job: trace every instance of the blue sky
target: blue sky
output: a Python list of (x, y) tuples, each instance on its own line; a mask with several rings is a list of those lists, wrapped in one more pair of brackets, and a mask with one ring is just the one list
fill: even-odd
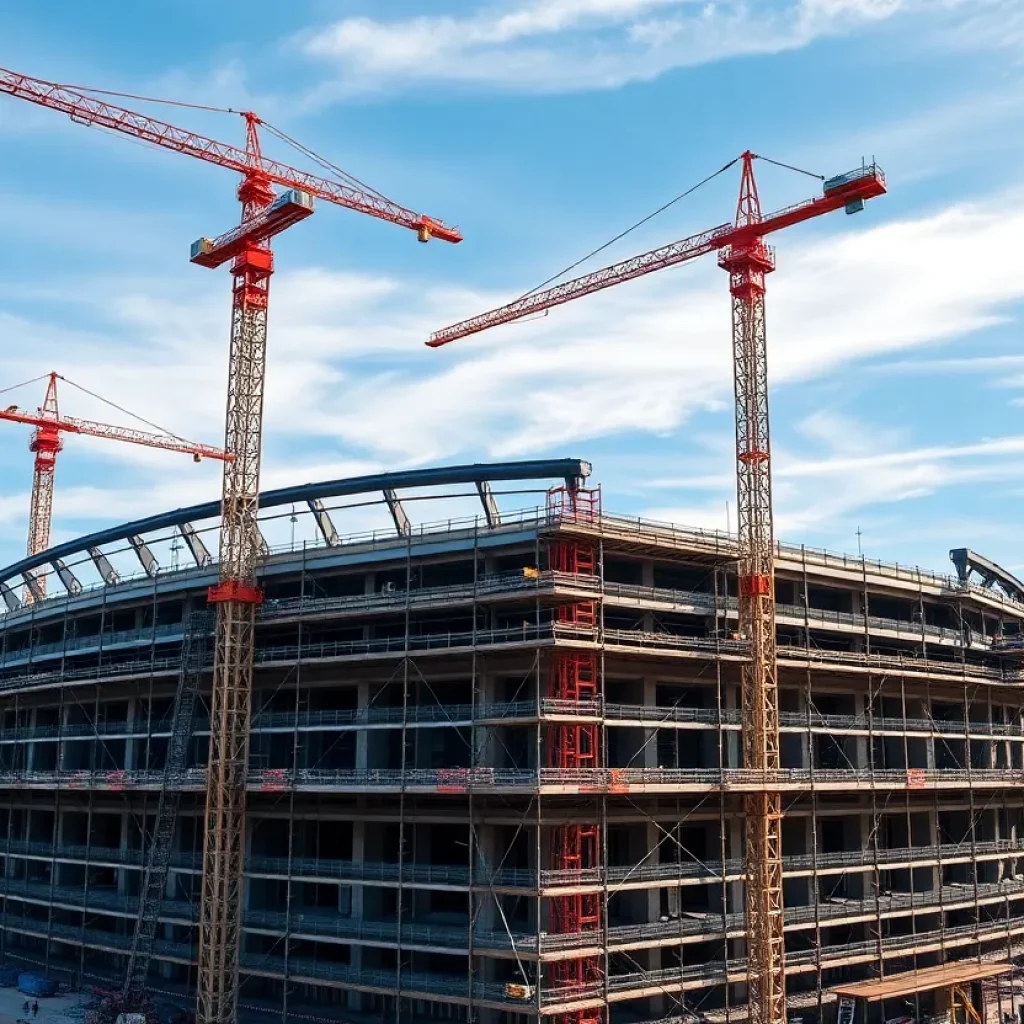
[[(418, 246), (411, 234), (321, 203), (314, 217), (276, 241), (264, 475), (267, 487), (401, 466), (568, 454), (591, 459), (609, 509), (720, 527), (733, 500), (728, 297), (725, 277), (712, 260), (657, 275), (436, 352), (421, 346), (429, 331), (518, 296), (747, 149), (829, 175), (877, 155), (891, 190), (855, 219), (836, 215), (779, 235), (768, 304), (777, 533), (788, 540), (856, 552), (858, 527), (866, 553), (946, 569), (948, 548), (968, 545), (1011, 567), (1024, 568), (1018, 530), (1024, 482), (1024, 354), (1019, 341), (1024, 282), (1022, 201), (1024, 0), (304, 0), (236, 6), (189, 1), (46, 3), (0, 7), (0, 66), (55, 80), (235, 108), (247, 107), (398, 201), (460, 225), (467, 239), (461, 246)], [(0, 96), (0, 387), (53, 369), (178, 432), (215, 444), (222, 435), (229, 278), (188, 265), (188, 243), (235, 222), (234, 179), (224, 171), (80, 127), (53, 113)], [(219, 469), (175, 456), (73, 437), (58, 468), (54, 539), (218, 494)], [(592, 268), (728, 220), (735, 206), (736, 174), (724, 176), (604, 253)], [(0, 452), (0, 561), (22, 553), (31, 469), (26, 430), (8, 425)], [(770, 210), (814, 194), (814, 180), (759, 165), (763, 204)], [(149, 107), (151, 113), (232, 142), (243, 139), (237, 117)], [(80, 394), (65, 393), (67, 413), (113, 419)], [(362, 512), (338, 523), (343, 534), (366, 525)], [(33, 407), (41, 396), (27, 388), (10, 399)], [(294, 163), (303, 158), (268, 141), (270, 153)]]

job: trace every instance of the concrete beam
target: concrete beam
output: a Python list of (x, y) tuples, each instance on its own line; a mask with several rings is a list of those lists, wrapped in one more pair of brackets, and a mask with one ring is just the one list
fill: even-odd
[(159, 567), (157, 560), (141, 536), (137, 535), (132, 535), (127, 538), (131, 547), (135, 552), (141, 564), (147, 575), (153, 577), (157, 574)]
[(399, 536), (406, 537), (411, 536), (411, 523), (397, 494), (393, 489), (384, 489), (383, 493), (384, 499), (387, 504)]
[(476, 481), (476, 488), (482, 504), (487, 525), (492, 528), (500, 525), (500, 513), (490, 484), (486, 481)]
[(197, 567), (205, 567), (211, 563), (212, 557), (199, 534), (192, 523), (183, 523), (178, 525), (178, 529), (188, 548)]
[(306, 501), (323, 538), (328, 547), (335, 547), (340, 545), (340, 540), (336, 529), (322, 500), (318, 498), (313, 498)]
[(82, 585), (73, 572), (62, 559), (56, 557), (51, 564), (68, 594), (73, 596), (82, 593)]
[(22, 574), (23, 578), (31, 596), (36, 601), (44, 601), (46, 596), (36, 576), (35, 571), (27, 571)]
[(110, 585), (118, 583), (120, 578), (118, 574), (102, 551), (96, 546), (88, 547), (88, 552), (96, 568), (104, 582)]
[(22, 603), (13, 589), (6, 583), (0, 582), (0, 594), (8, 611), (12, 612), (18, 610), (23, 607)]

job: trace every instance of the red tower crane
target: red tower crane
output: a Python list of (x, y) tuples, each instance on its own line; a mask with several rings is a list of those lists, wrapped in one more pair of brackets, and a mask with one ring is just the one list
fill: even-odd
[[(51, 371), (43, 404), (33, 414), (12, 405), (0, 411), (0, 419), (35, 427), (28, 448), (35, 455), (33, 484), (31, 498), (27, 552), (30, 556), (45, 550), (49, 546), (53, 500), (54, 479), (57, 457), (63, 446), (62, 432), (111, 439), (149, 447), (190, 454), (197, 462), (205, 457), (229, 462), (234, 456), (219, 448), (190, 441), (171, 434), (159, 434), (60, 415), (58, 407), (57, 382), (62, 376)], [(36, 579), (36, 590), (44, 596), (46, 591), (45, 575)]]
[[(886, 192), (883, 173), (874, 163), (825, 181), (822, 195), (763, 217), (753, 170), (754, 153), (742, 154), (742, 176), (735, 220), (653, 251), (523, 297), (507, 305), (436, 332), (426, 344), (437, 347), (500, 324), (508, 323), (612, 286), (717, 251), (720, 266), (728, 272), (732, 306), (738, 524), (739, 629), (750, 643), (750, 656), (742, 666), (743, 750), (744, 767), (760, 773), (760, 785), (744, 797), (748, 990), (752, 1024), (786, 1024), (781, 841), (782, 805), (775, 779), (780, 766), (775, 617), (773, 539), (765, 316), (765, 276), (775, 269), (774, 254), (764, 241), (766, 235), (839, 209), (855, 214), (867, 201)], [(557, 1024), (579, 1024), (580, 1014), (559, 1015)], [(596, 965), (581, 964), (576, 976), (593, 975)]]
[[(422, 243), (434, 238), (457, 244), (463, 236), (441, 221), (405, 208), (347, 175), (273, 128), (252, 112), (243, 112), (247, 141), (244, 149), (208, 138), (100, 99), (91, 90), (57, 84), (0, 69), (0, 92), (67, 114), (74, 122), (102, 128), (217, 165), (242, 175), (237, 193), (242, 209), (240, 225), (214, 240), (201, 239), (192, 248), (192, 261), (211, 268), (230, 261), (232, 280), (232, 308), (225, 447), (235, 458), (224, 465), (219, 583), (210, 589), (209, 598), (218, 608), (212, 693), (199, 949), (198, 1024), (236, 1024), (244, 849), (245, 803), (256, 608), (262, 597), (256, 576), (260, 547), (257, 523), (269, 284), (274, 269), (270, 238), (312, 212), (314, 197), (413, 230)], [(335, 179), (320, 177), (264, 157), (258, 132), (261, 125), (340, 177)], [(275, 198), (274, 185), (290, 190)]]

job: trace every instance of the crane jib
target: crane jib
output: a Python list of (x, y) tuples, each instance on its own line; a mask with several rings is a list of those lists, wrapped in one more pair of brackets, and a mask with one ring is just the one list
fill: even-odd
[(884, 173), (873, 163), (825, 181), (822, 195), (766, 215), (756, 222), (740, 225), (724, 224), (649, 252), (526, 296), (506, 305), (455, 324), (434, 333), (426, 343), (428, 347), (436, 348), (495, 326), (513, 322), (584, 296), (699, 257), (718, 249), (739, 249), (748, 247), (764, 236), (838, 209), (857, 212), (865, 200), (884, 194), (886, 190)]
[(107, 102), (75, 89), (0, 68), (0, 92), (65, 114), (74, 122), (83, 126), (103, 128), (129, 136), (155, 146), (208, 162), (243, 175), (258, 171), (270, 182), (287, 189), (296, 188), (326, 201), (414, 231), (422, 242), (431, 239), (455, 243), (462, 241), (461, 232), (441, 220), (415, 212), (376, 193), (339, 180), (327, 179), (260, 155), (255, 166), (246, 150), (181, 128), (139, 112)]

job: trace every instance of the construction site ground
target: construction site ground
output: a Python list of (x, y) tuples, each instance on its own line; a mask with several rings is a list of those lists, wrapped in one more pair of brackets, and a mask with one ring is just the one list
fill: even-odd
[[(65, 995), (39, 1000), (39, 1013), (37, 1017), (33, 1017), (30, 1012), (27, 1017), (22, 1010), (27, 996), (13, 988), (0, 988), (0, 1024), (15, 1024), (20, 1020), (26, 1019), (41, 1024), (67, 1024), (71, 1021), (80, 1021), (85, 1019), (84, 1008), (77, 1012), (78, 1008), (84, 1007), (87, 996), (76, 994)], [(34, 1001), (29, 999), (30, 1004)]]

